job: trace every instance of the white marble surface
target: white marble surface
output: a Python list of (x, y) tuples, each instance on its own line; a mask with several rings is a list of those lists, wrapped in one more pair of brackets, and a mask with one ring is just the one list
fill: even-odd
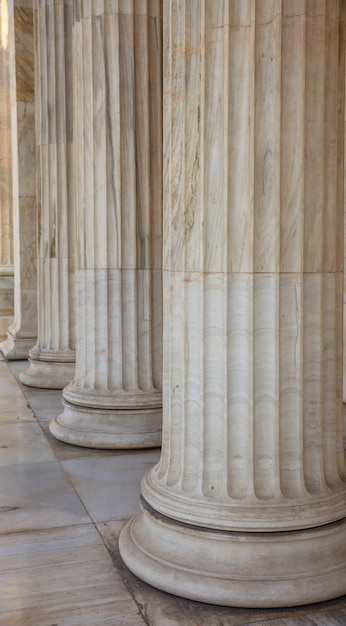
[(64, 526), (90, 522), (90, 519), (66, 476), (58, 462), (37, 462), (32, 463), (7, 465), (1, 468), (0, 479), (0, 532), (21, 531)]
[(77, 324), (76, 367), (74, 379), (64, 390), (65, 410), (51, 423), (51, 432), (58, 439), (75, 445), (107, 448), (146, 448), (160, 445), (162, 416), (162, 252), (162, 52), (161, 1), (155, 0), (149, 3), (77, 3), (76, 20), (74, 24), (74, 82), (76, 162), (76, 205), (78, 229), (77, 272)]
[(66, 474), (78, 493), (80, 498), (89, 514), (95, 522), (101, 522), (110, 519), (125, 519), (135, 514), (139, 511), (140, 482), (148, 469), (159, 460), (159, 451), (137, 451), (130, 453), (119, 453), (115, 456), (108, 458), (85, 458), (62, 461), (62, 465)]
[(73, 129), (72, 32), (73, 6), (69, 0), (53, 4), (49, 2), (36, 2), (34, 6), (36, 63), (35, 84), (37, 156), (38, 266), (37, 286), (38, 292), (38, 331), (37, 344), (29, 351), (29, 367), (21, 376), (22, 383), (30, 386), (61, 389), (72, 380), (74, 373), (75, 347), (75, 282), (74, 278), (75, 258), (75, 210), (76, 202), (75, 191)]
[(38, 458), (42, 462), (56, 461), (56, 459), (40, 427), (37, 423), (11, 423), (9, 424), (0, 424), (0, 467), (15, 464), (36, 463)]
[(67, 626), (109, 626), (114, 623), (124, 626), (140, 626), (144, 623), (135, 603), (127, 591), (126, 586), (113, 566), (111, 559), (95, 527), (89, 523), (81, 526), (36, 531), (30, 534), (21, 533), (0, 536), (0, 552), (1, 556), (0, 573), (0, 617), (2, 626), (11, 626), (24, 624), (28, 626), (45, 626), (56, 624)]
[[(160, 462), (142, 481), (143, 511), (122, 533), (119, 548), (127, 566), (147, 582), (176, 595), (227, 605), (268, 607), (328, 599), (346, 592), (346, 497), (346, 474), (342, 430), (343, 171), (344, 157), (344, 37), (339, 35), (343, 18), (343, 3), (305, 3), (222, 0), (193, 2), (174, 0), (164, 4), (164, 184), (163, 253), (164, 347), (163, 370), (163, 442)], [(315, 556), (326, 548), (329, 560)], [(298, 582), (292, 586), (294, 572)]]
[(33, 422), (35, 421), (33, 412), (28, 405), (24, 395), (20, 389), (14, 377), (8, 368), (7, 364), (2, 360), (0, 360), (0, 424), (28, 422)]
[(0, 58), (0, 342), (6, 338), (7, 330), (13, 319), (14, 307), (13, 256), (13, 222), (12, 199), (12, 161), (11, 138), (10, 91), (9, 56), (8, 37), (8, 1), (2, 0), (0, 4), (0, 29), (1, 35)]
[[(7, 330), (13, 320), (14, 308), (14, 285), (13, 268), (0, 268), (0, 342), (6, 338), (7, 334)], [(3, 273), (1, 273), (1, 269), (3, 269)]]
[[(141, 475), (139, 471), (127, 472), (131, 461), (137, 458), (137, 453), (125, 452), (128, 461), (106, 471), (103, 465), (91, 464), (93, 485), (103, 484), (102, 510), (107, 514), (114, 514), (114, 484), (123, 484), (131, 498), (117, 498), (116, 518), (94, 524), (88, 514), (76, 524), (69, 525), (71, 518), (62, 515), (63, 501), (66, 496), (66, 509), (73, 510), (70, 490), (66, 489), (59, 505), (59, 514), (52, 506), (50, 517), (45, 513), (46, 528), (39, 528), (41, 517), (37, 509), (26, 509), (28, 531), (18, 529), (15, 523), (11, 523), (0, 536), (0, 626), (51, 626), (55, 624), (70, 626), (104, 626), (145, 624), (152, 626), (241, 626), (256, 623), (270, 625), (273, 620), (280, 620), (280, 626), (289, 626), (293, 624), (344, 625), (346, 618), (346, 598), (316, 606), (265, 611), (218, 607), (189, 601), (166, 594), (144, 584), (130, 573), (120, 559), (117, 545), (120, 532), (124, 525), (130, 502), (133, 507), (138, 506)], [(23, 411), (23, 404), (17, 404), (24, 390), (32, 410), (42, 417), (49, 405), (58, 402), (58, 392), (25, 387), (15, 380), (8, 368), (17, 373), (24, 364), (12, 361), (8, 364), (0, 358), (0, 402), (8, 407), (7, 425), (17, 429), (18, 407)], [(48, 441), (58, 458), (77, 460), (81, 453), (90, 460), (95, 454), (104, 459), (120, 456), (118, 452), (86, 449), (63, 444), (50, 437)], [(98, 512), (100, 505), (99, 489), (89, 490), (86, 498), (85, 481), (75, 480), (76, 498), (80, 484), (80, 496), (85, 499), (90, 513)], [(53, 493), (57, 487), (57, 473), (50, 471), (46, 493)], [(29, 496), (38, 479), (36, 471), (29, 474), (26, 490)], [(37, 464), (44, 470), (46, 466), (38, 449)], [(17, 464), (18, 454), (14, 446), (11, 450), (13, 461)], [(56, 519), (59, 524), (65, 520), (68, 524), (56, 527)], [(9, 511), (0, 515), (0, 519), (9, 515)], [(23, 444), (17, 439), (20, 451)], [(21, 467), (26, 472), (25, 462)]]
[(14, 269), (15, 280), (14, 287), (14, 320), (9, 329), (7, 339), (0, 344), (0, 349), (7, 359), (26, 358), (29, 350), (36, 342), (37, 324), (36, 259), (37, 255), (36, 228), (37, 209), (36, 198), (36, 160), (35, 127), (34, 74), (33, 9), (25, 0), (8, 0), (9, 18), (9, 49), (12, 161), (13, 202)]

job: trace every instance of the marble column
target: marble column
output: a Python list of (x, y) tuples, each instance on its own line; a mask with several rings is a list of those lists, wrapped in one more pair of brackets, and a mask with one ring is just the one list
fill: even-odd
[(61, 389), (73, 379), (75, 366), (74, 297), (75, 234), (74, 219), (73, 96), (72, 63), (72, 32), (73, 10), (72, 0), (34, 0), (35, 32), (36, 124), (38, 167), (38, 202), (39, 212), (38, 237), (38, 336), (36, 345), (29, 351), (29, 367), (19, 376), (22, 382), (29, 386)]
[(75, 2), (76, 20), (74, 24), (74, 49), (76, 116), (75, 120), (77, 165), (77, 320), (76, 369), (74, 379), (63, 391), (65, 407), (63, 413), (53, 420), (50, 429), (55, 438), (76, 445), (99, 448), (135, 448), (158, 446), (161, 441), (162, 399), (161, 387), (162, 357), (161, 219), (162, 211), (162, 81), (161, 0), (122, 0), (116, 3)]
[(346, 593), (346, 478), (342, 436), (343, 164), (344, 50), (343, 2), (336, 0), (173, 0), (164, 4), (164, 206), (163, 299), (164, 305), (163, 444), (160, 462), (147, 474), (142, 483), (142, 512), (129, 522), (120, 536), (120, 553), (129, 568), (148, 583), (168, 592), (208, 603), (250, 607), (269, 607), (308, 604)]
[(37, 333), (37, 272), (36, 268), (37, 248), (36, 162), (35, 120), (34, 57), (33, 26), (33, 11), (32, 0), (8, 0), (9, 20), (10, 91), (12, 163), (13, 223), (14, 261), (14, 320), (7, 332), (7, 339), (0, 344), (0, 349), (7, 359), (26, 359), (30, 348), (35, 344)]
[(13, 229), (12, 206), (12, 178), (11, 145), (10, 102), (9, 63), (8, 28), (8, 7), (7, 0), (0, 0), (0, 341), (5, 339), (7, 330), (13, 319), (14, 282), (13, 271)]

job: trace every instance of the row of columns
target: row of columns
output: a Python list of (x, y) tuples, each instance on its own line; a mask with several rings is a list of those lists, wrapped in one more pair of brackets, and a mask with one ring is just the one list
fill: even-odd
[(288, 606), (324, 600), (346, 593), (346, 481), (342, 417), (343, 183), (344, 124), (344, 3), (340, 0), (124, 0), (114, 1), (50, 0), (9, 0), (9, 38), (14, 236), (15, 260), (36, 247), (36, 212), (38, 251), (27, 266), (15, 266), (15, 320), (1, 349), (8, 358), (19, 358), (35, 332), (31, 299), (37, 262), (38, 298), (37, 341), (30, 344), (28, 369), (20, 375), (23, 383), (36, 387), (63, 388), (64, 410), (50, 425), (54, 437), (71, 444), (101, 448), (133, 448), (157, 446), (162, 442), (161, 460), (142, 481), (142, 512), (124, 528), (120, 540), (120, 553), (131, 571), (158, 588), (196, 600), (235, 606)]

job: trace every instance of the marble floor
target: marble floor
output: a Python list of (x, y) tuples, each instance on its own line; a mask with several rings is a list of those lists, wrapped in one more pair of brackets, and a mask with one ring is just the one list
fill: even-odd
[(49, 432), (49, 422), (61, 409), (61, 392), (24, 387), (18, 380), (18, 375), (28, 365), (23, 361), (9, 363), (0, 359), (0, 626), (107, 626), (141, 626), (242, 626), (256, 624), (273, 626), (346, 625), (346, 597), (318, 605), (269, 611), (223, 608), (187, 601), (155, 590), (135, 578), (126, 568), (119, 557), (117, 539), (126, 520), (138, 511), (141, 477), (160, 455), (158, 450), (124, 452), (88, 450), (64, 444), (53, 439)]

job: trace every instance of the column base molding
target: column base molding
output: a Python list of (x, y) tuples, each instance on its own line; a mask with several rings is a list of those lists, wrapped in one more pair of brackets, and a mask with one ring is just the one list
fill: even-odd
[(7, 332), (7, 337), (4, 341), (0, 343), (0, 350), (5, 358), (5, 359), (10, 360), (24, 360), (28, 359), (29, 350), (33, 347), (38, 337), (34, 336), (22, 336), (19, 334), (13, 334), (10, 328)]
[(180, 523), (158, 514), (142, 498), (142, 512), (127, 523), (120, 536), (119, 549), (124, 562), (133, 573), (147, 583), (166, 592), (193, 600), (218, 605), (248, 608), (268, 608), (296, 606), (329, 600), (346, 594), (346, 519), (323, 526), (310, 529), (282, 532), (235, 532), (217, 531)]
[(14, 313), (14, 287), (13, 268), (10, 274), (8, 268), (0, 267), (0, 341), (4, 341), (6, 339), (8, 328), (13, 323)]
[(2, 315), (0, 311), (0, 342), (2, 342), (6, 341), (7, 334), (9, 326), (10, 326), (13, 321), (13, 314), (10, 316), (6, 315)]
[(101, 449), (124, 449), (149, 448), (161, 446), (162, 428), (162, 408), (144, 409), (104, 409), (93, 407), (83, 407), (71, 404), (64, 400), (64, 411), (53, 420), (50, 425), (50, 431), (55, 438), (66, 443), (83, 447)]
[(25, 385), (38, 388), (57, 389), (63, 389), (73, 378), (75, 370), (75, 362), (62, 362), (47, 360), (36, 360), (31, 357), (31, 350), (29, 353), (29, 367), (23, 372), (19, 376), (21, 382)]

